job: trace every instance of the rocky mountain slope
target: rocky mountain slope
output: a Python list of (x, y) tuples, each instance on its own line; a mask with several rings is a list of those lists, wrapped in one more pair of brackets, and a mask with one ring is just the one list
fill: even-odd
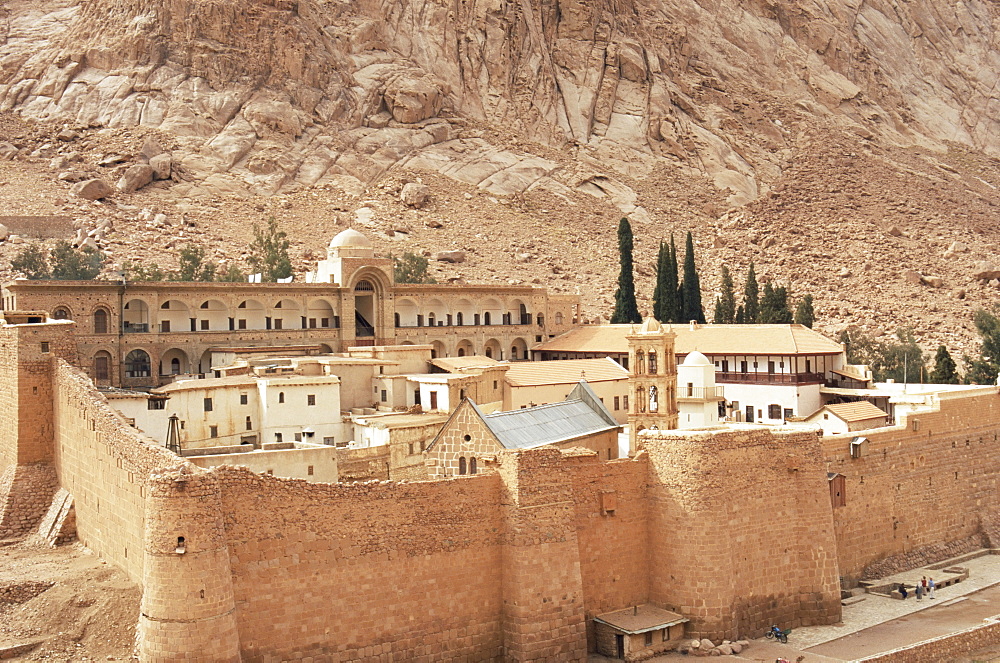
[[(706, 299), (712, 296), (723, 263), (742, 275), (751, 259), (765, 275), (817, 296), (821, 326), (830, 331), (852, 322), (879, 334), (909, 324), (928, 347), (941, 341), (959, 352), (973, 349), (970, 312), (995, 300), (996, 289), (973, 278), (997, 252), (998, 161), (998, 6), (986, 0), (961, 0), (947, 5), (929, 0), (455, 0), (8, 0), (0, 6), (0, 156), (0, 208), (7, 214), (65, 215), (89, 229), (110, 220), (99, 241), (116, 262), (130, 257), (170, 264), (186, 240), (209, 244), (220, 260), (241, 260), (249, 221), (275, 216), (291, 235), (303, 270), (341, 224), (356, 223), (385, 251), (463, 249), (467, 262), (434, 266), (439, 278), (516, 280), (583, 294), (590, 317), (608, 314), (616, 273), (615, 224), (628, 213), (636, 230), (640, 294), (649, 297), (656, 242), (672, 233), (695, 232)], [(119, 188), (95, 203), (72, 194), (70, 185), (96, 175)], [(427, 203), (407, 205), (398, 197), (402, 184), (417, 179), (431, 187)], [(12, 256), (19, 245), (5, 242), (0, 257)]]

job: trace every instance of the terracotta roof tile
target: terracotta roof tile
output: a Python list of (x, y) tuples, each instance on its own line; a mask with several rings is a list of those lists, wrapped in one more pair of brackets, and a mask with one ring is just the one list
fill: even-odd
[(506, 381), (512, 386), (519, 387), (558, 384), (575, 384), (584, 378), (590, 383), (613, 380), (627, 379), (629, 372), (612, 359), (606, 357), (599, 359), (558, 360), (540, 362), (513, 362), (506, 374)]
[(826, 405), (825, 409), (839, 418), (846, 422), (854, 422), (872, 419), (889, 417), (886, 413), (868, 401), (862, 401)]

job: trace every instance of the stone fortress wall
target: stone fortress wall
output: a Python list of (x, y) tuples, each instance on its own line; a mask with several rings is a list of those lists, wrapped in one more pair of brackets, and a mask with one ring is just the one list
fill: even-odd
[[(997, 456), (991, 453), (1000, 417), (996, 388), (968, 398), (943, 399), (937, 412), (907, 417), (902, 427), (866, 433), (871, 441), (867, 457), (849, 458), (846, 437), (835, 442), (808, 432), (778, 432), (752, 427), (694, 433), (646, 432), (640, 456), (607, 462), (584, 450), (541, 449), (497, 453), (480, 474), (441, 481), (314, 484), (223, 467), (205, 471), (172, 455), (132, 429), (60, 354), (71, 353), (71, 323), (0, 327), (0, 374), (26, 379), (0, 382), (5, 428), (0, 434), (2, 528), (47, 506), (39, 497), (27, 497), (10, 478), (26, 467), (50, 473), (74, 498), (80, 541), (142, 583), (144, 591), (139, 626), (141, 656), (146, 661), (178, 660), (196, 653), (204, 660), (300, 660), (321, 655), (334, 660), (449, 660), (582, 661), (593, 644), (592, 616), (648, 601), (689, 617), (688, 635), (716, 638), (759, 635), (771, 622), (792, 627), (839, 620), (839, 575), (858, 574), (869, 564), (985, 531), (996, 504)], [(826, 471), (848, 476), (847, 506), (832, 508)], [(892, 521), (925, 523), (888, 542)], [(913, 484), (913, 506), (896, 493)]]

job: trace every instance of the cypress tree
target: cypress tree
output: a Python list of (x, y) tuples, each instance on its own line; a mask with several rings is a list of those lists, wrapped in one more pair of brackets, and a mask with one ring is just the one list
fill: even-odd
[(758, 322), (768, 324), (787, 324), (792, 322), (792, 314), (787, 305), (787, 290), (784, 286), (773, 287), (770, 282), (765, 282), (759, 308)]
[(794, 320), (795, 323), (800, 324), (808, 328), (812, 328), (815, 321), (815, 314), (813, 306), (813, 295), (807, 294), (800, 301), (796, 309)]
[(695, 264), (693, 241), (692, 233), (689, 231), (686, 238), (686, 253), (684, 263), (684, 277), (682, 290), (683, 296), (683, 309), (684, 317), (681, 322), (696, 321), (700, 323), (705, 323), (705, 318), (701, 300), (700, 283)]
[(666, 299), (665, 294), (668, 275), (667, 275), (669, 256), (669, 248), (667, 244), (661, 240), (659, 248), (656, 266), (656, 284), (653, 296), (653, 317), (660, 322), (669, 322), (669, 315), (666, 310)]
[(727, 266), (723, 264), (722, 272), (721, 294), (717, 301), (717, 313), (715, 322), (723, 324), (733, 324), (736, 320), (736, 306), (734, 286), (730, 272)]
[(735, 316), (735, 324), (746, 324), (745, 313), (742, 305), (737, 308)]
[(752, 324), (758, 322), (760, 309), (759, 298), (759, 289), (755, 274), (754, 266), (751, 261), (748, 272), (744, 292), (744, 324)]
[(669, 253), (667, 264), (667, 277), (664, 287), (665, 300), (664, 313), (669, 322), (676, 323), (683, 322), (683, 311), (682, 294), (680, 288), (676, 246), (673, 234), (671, 234)]
[(611, 319), (611, 323), (637, 323), (641, 321), (636, 302), (633, 272), (633, 236), (630, 224), (627, 217), (622, 217), (618, 229), (618, 235), (620, 258), (620, 272), (618, 282), (618, 288), (615, 294), (615, 306)]
[(936, 353), (934, 367), (929, 377), (929, 382), (935, 384), (959, 384), (959, 378), (956, 365), (945, 345), (940, 345)]

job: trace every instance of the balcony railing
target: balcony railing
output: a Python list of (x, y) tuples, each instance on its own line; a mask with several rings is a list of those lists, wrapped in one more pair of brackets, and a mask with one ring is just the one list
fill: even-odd
[(677, 391), (677, 400), (681, 401), (688, 400), (699, 400), (703, 401), (716, 400), (722, 400), (724, 396), (722, 387), (690, 387), (680, 386)]
[(123, 333), (148, 333), (150, 326), (148, 323), (139, 323), (123, 322)]
[(716, 372), (716, 382), (723, 382), (753, 384), (768, 384), (772, 385), (789, 384), (805, 384), (816, 383), (821, 384), (826, 381), (823, 373), (793, 373), (729, 372)]

